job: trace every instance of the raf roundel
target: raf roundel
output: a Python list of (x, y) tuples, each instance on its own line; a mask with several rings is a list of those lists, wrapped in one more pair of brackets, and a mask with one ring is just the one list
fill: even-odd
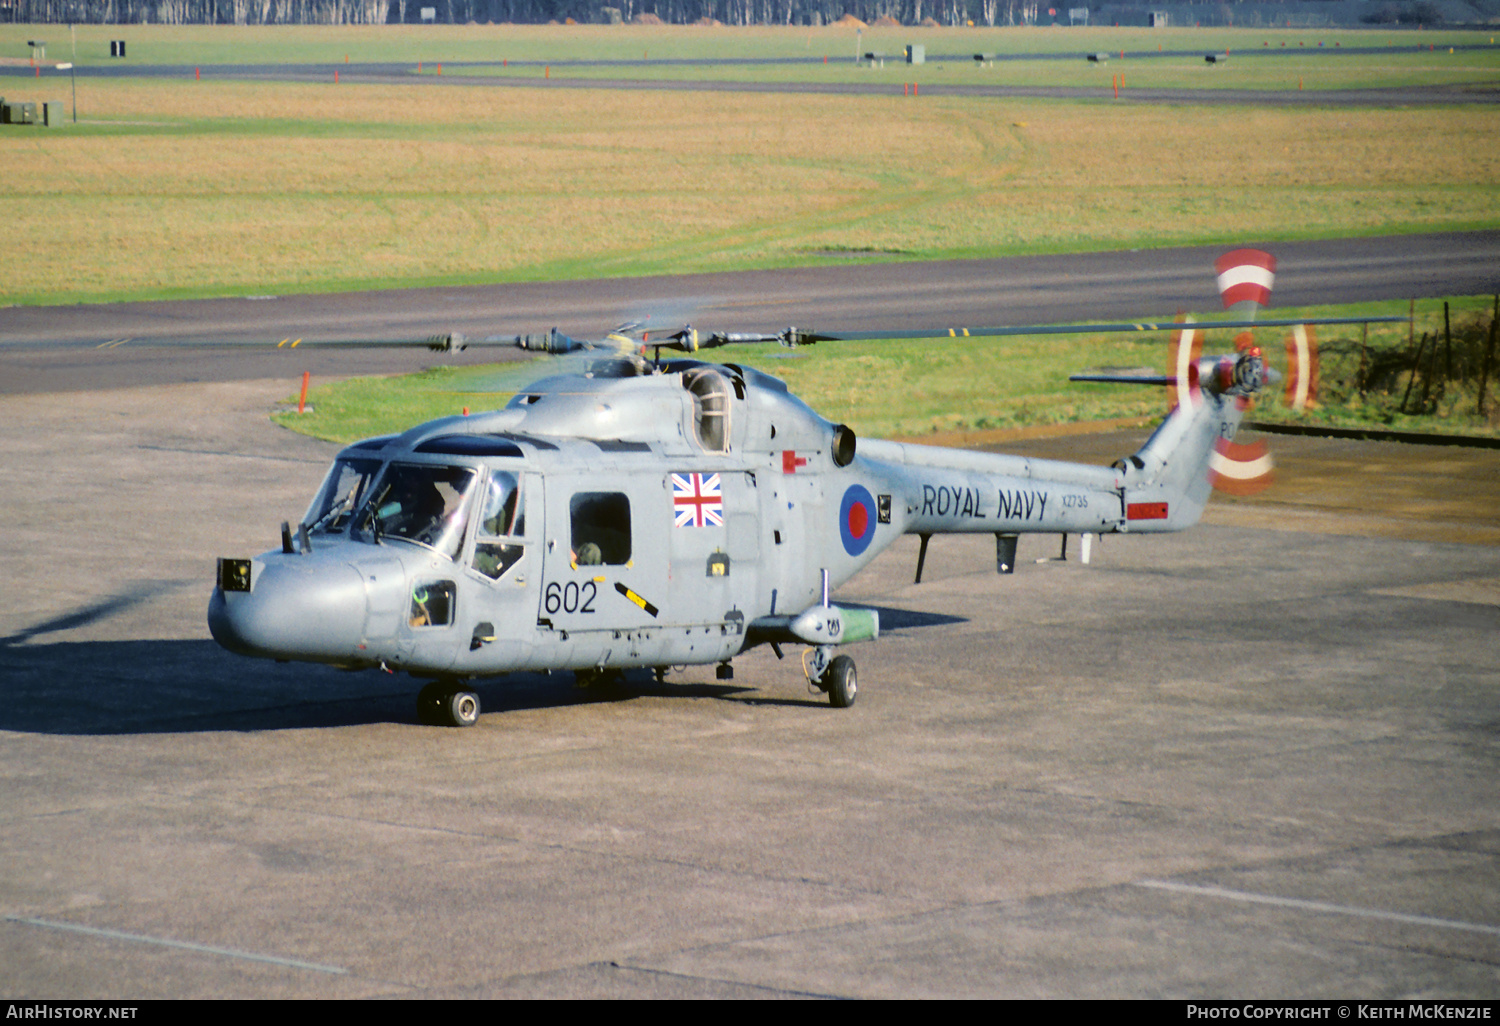
[(874, 536), (876, 519), (875, 503), (870, 491), (856, 483), (847, 489), (841, 502), (839, 527), (843, 546), (850, 556), (860, 556), (869, 546)]

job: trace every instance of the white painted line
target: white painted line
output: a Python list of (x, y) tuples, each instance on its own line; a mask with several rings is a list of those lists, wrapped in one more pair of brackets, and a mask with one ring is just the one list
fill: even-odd
[(1221, 898), (1236, 901), (1399, 922), (1417, 925), (1460, 930), (1500, 936), (1500, 927), (1422, 916), (1340, 905), (1318, 901), (1261, 895), (1209, 886), (1202, 886), (1154, 880), (1141, 880), (1133, 884), (1139, 887)]
[(202, 953), (272, 964), (294, 968), (331, 974), (346, 974), (348, 970), (340, 967), (316, 964), (290, 959), (198, 944), (164, 939), (100, 928), (89, 927), (70, 923), (25, 917), (7, 916), (4, 921), (14, 922), (117, 940), (144, 943)]

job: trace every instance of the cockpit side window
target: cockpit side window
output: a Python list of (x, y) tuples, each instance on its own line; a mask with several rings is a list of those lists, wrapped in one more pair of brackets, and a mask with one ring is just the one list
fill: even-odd
[(631, 519), (629, 499), (622, 493), (585, 492), (576, 494), (570, 499), (571, 545), (573, 561), (576, 565), (623, 565), (631, 559)]
[(524, 546), (520, 539), (525, 530), (520, 482), (516, 474), (505, 470), (495, 470), (490, 476), (483, 495), (472, 566), (477, 572), (497, 581), (524, 555)]
[(520, 483), (516, 474), (505, 470), (497, 470), (492, 473), (484, 497), (480, 525), (481, 533), (490, 536), (518, 536), (524, 534), (524, 510), (520, 503)]
[(370, 482), (381, 466), (379, 459), (338, 459), (334, 463), (302, 521), (312, 533), (343, 533), (348, 521), (363, 499)]
[(473, 468), (392, 463), (377, 483), (358, 525), (360, 530), (370, 530), (376, 539), (399, 538), (431, 547), (455, 560), (462, 545), (468, 507), (468, 497), (476, 475)]

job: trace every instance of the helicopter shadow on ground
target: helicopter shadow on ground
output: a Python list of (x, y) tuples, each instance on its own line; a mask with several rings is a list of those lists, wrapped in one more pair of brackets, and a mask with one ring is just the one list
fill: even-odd
[[(227, 653), (211, 640), (162, 640), (38, 642), (35, 637), (108, 612), (102, 605), (0, 639), (0, 730), (45, 734), (107, 735), (318, 728), (380, 723), (417, 723), (415, 700), (423, 681), (403, 673), (349, 672), (318, 665), (251, 660)], [(625, 701), (639, 697), (708, 698), (754, 704), (805, 705), (827, 702), (819, 695), (795, 699), (770, 697), (754, 688), (710, 679), (714, 668), (704, 665), (687, 671), (698, 679), (657, 682), (649, 670), (634, 670), (613, 681), (589, 687), (576, 686), (573, 673), (519, 673), (472, 682), (486, 713)], [(961, 622), (957, 617), (877, 607), (887, 631)]]
[(878, 613), (881, 632), (882, 636), (904, 630), (959, 624), (969, 622), (966, 617), (957, 616), (920, 610), (914, 610), (872, 605), (867, 603), (853, 602), (840, 602), (839, 605), (845, 608), (869, 610)]
[[(305, 729), (384, 723), (417, 723), (416, 697), (425, 680), (403, 673), (389, 674), (374, 670), (350, 672), (319, 665), (250, 660), (227, 653), (211, 640), (154, 640), (0, 645), (0, 730), (47, 734), (106, 735)], [(652, 684), (648, 670), (639, 682), (633, 679), (619, 686), (577, 687), (572, 673), (521, 673), (471, 682), (486, 713), (619, 701), (647, 693), (720, 697), (742, 689), (710, 683), (679, 686)]]

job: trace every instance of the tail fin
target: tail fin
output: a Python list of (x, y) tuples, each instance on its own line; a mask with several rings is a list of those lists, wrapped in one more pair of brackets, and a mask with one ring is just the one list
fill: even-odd
[(1177, 531), (1191, 526), (1199, 520), (1213, 487), (1215, 456), (1234, 438), (1247, 406), (1246, 398), (1260, 389), (1266, 381), (1266, 370), (1258, 352), (1252, 350), (1233, 356), (1205, 359), (1189, 365), (1186, 396), (1139, 451), (1115, 465), (1124, 474), (1126, 519), (1130, 532)]

